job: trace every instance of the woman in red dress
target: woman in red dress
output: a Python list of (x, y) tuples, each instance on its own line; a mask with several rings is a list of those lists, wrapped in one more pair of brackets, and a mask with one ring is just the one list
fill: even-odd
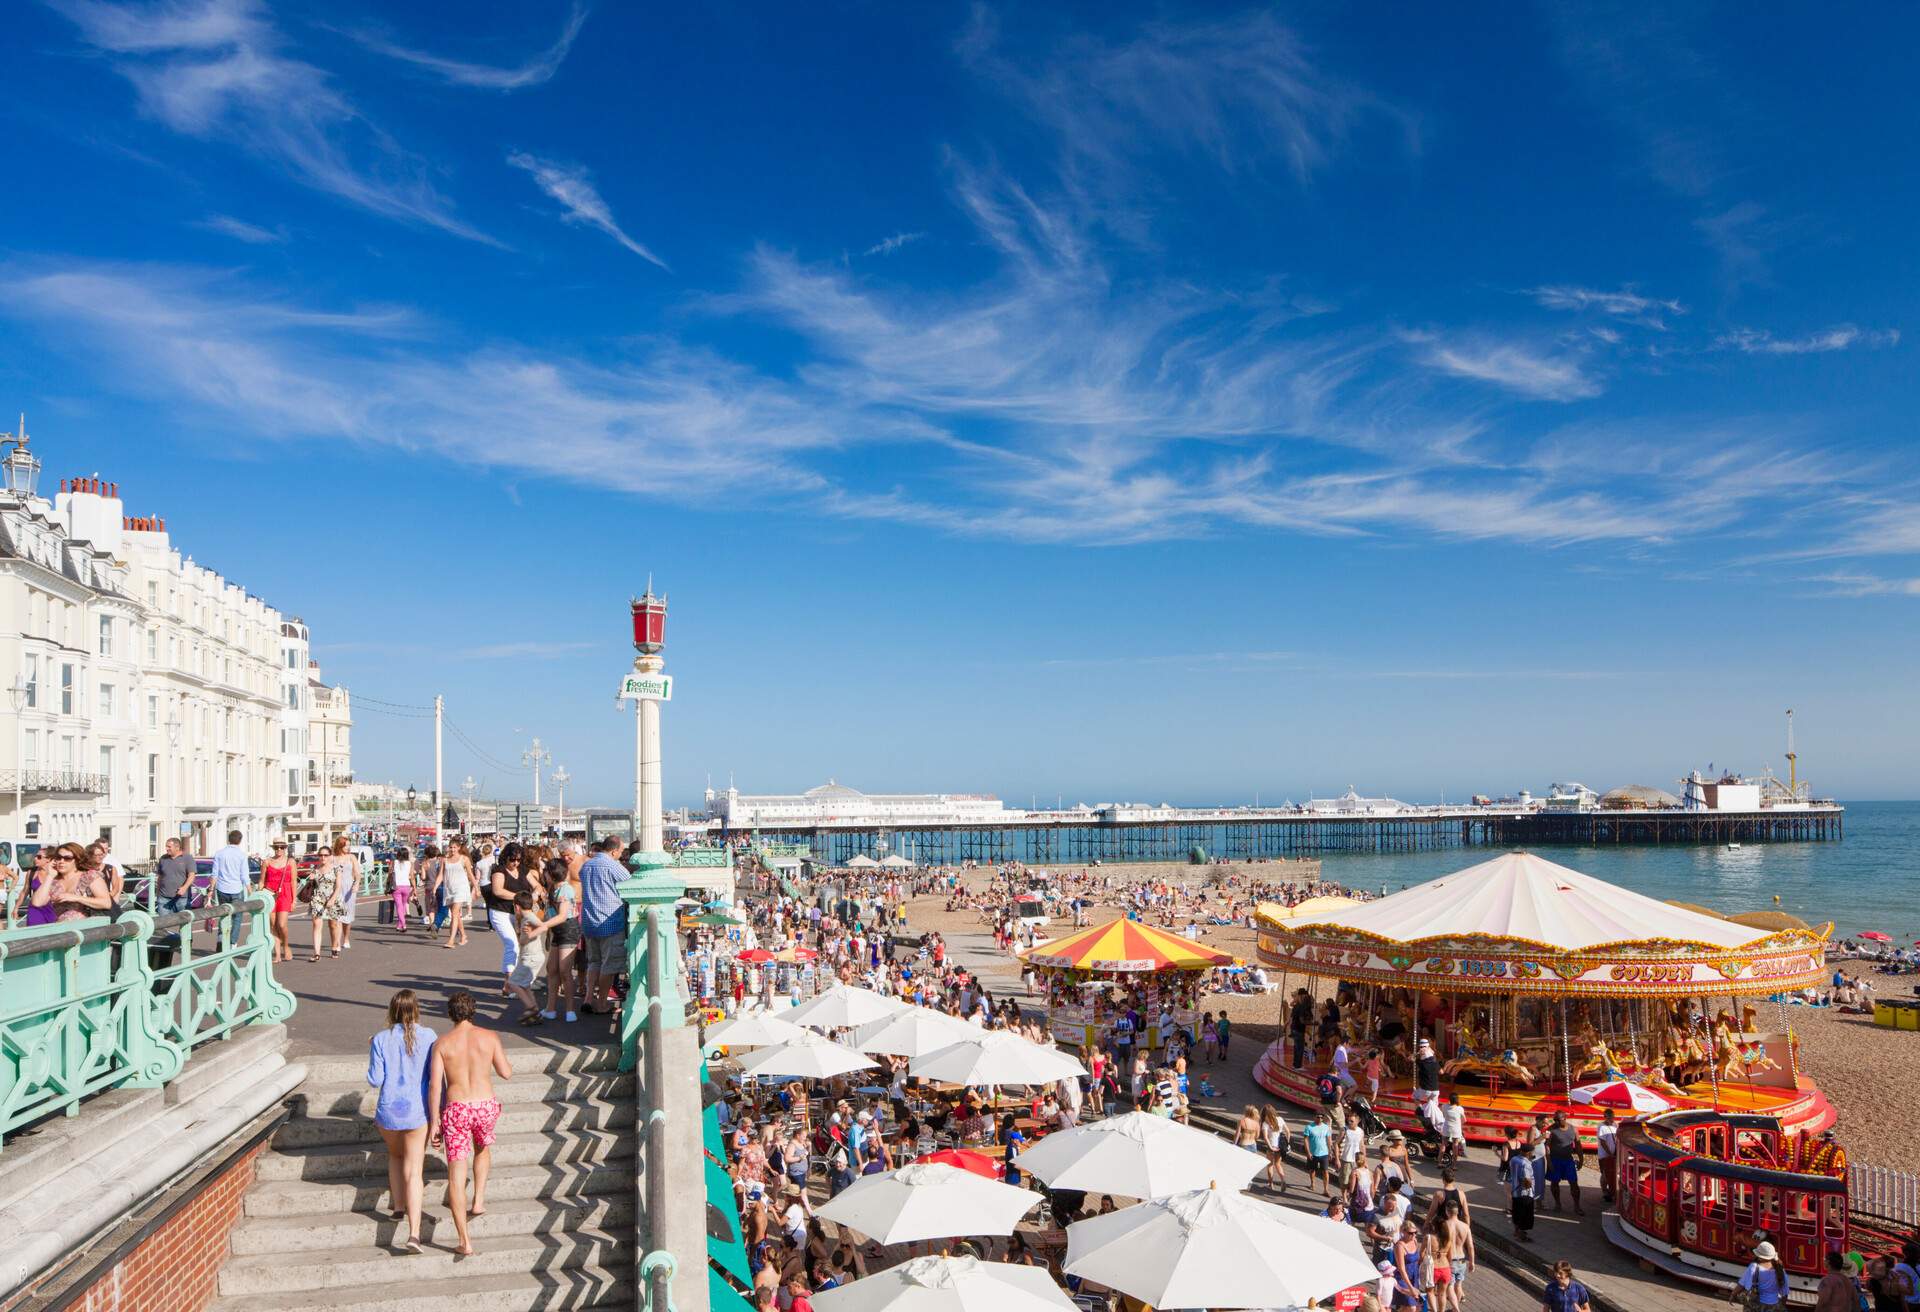
[(272, 842), (272, 857), (263, 865), (262, 886), (274, 899), (270, 912), (270, 928), (274, 944), (274, 962), (292, 961), (293, 954), (290, 943), (289, 918), (294, 902), (295, 866), (287, 854), (287, 844), (283, 839)]

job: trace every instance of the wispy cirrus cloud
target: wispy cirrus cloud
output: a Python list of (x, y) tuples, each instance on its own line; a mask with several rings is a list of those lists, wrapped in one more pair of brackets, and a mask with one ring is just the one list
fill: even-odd
[(885, 238), (866, 249), (864, 254), (868, 256), (889, 255), (914, 242), (924, 239), (927, 233), (920, 231), (896, 233)]
[(1736, 329), (1718, 338), (1717, 345), (1749, 354), (1774, 355), (1800, 355), (1829, 353), (1858, 348), (1882, 348), (1897, 345), (1901, 335), (1896, 329), (1866, 330), (1852, 324), (1840, 324), (1821, 331), (1796, 337), (1778, 337), (1769, 331), (1746, 328)]
[(284, 53), (287, 42), (258, 0), (161, 0), (148, 4), (110, 3), (106, 0), (49, 0), (135, 89), (142, 109), (157, 122), (182, 135), (223, 142), (256, 155), (301, 184), (385, 217), (484, 242), (493, 241), (459, 218), (429, 180), (429, 169), (365, 119), (322, 69)]
[(584, 3), (575, 3), (557, 40), (545, 50), (520, 63), (503, 66), (459, 60), (408, 47), (371, 32), (353, 32), (354, 39), (375, 52), (420, 68), (456, 85), (495, 91), (513, 91), (543, 84), (553, 78), (569, 54), (591, 11)]
[(1685, 315), (1686, 309), (1678, 300), (1647, 297), (1628, 288), (1605, 291), (1563, 284), (1532, 288), (1528, 294), (1543, 308), (1575, 312), (1591, 311), (1627, 320), (1657, 329), (1665, 329), (1664, 315)]
[(1818, 595), (1854, 598), (1872, 596), (1920, 597), (1920, 578), (1903, 578), (1864, 573), (1837, 572), (1804, 577), (1801, 582), (1812, 586), (1812, 590)]
[[(978, 3), (956, 47), (968, 67), (1019, 105), (1049, 134), (1059, 154), (1060, 188), (1080, 209), (1116, 230), (1139, 236), (1147, 224), (1141, 213), (1141, 178), (1156, 155), (1203, 159), (1231, 178), (1260, 177), (1278, 160), (1299, 183), (1310, 181), (1362, 128), (1383, 128), (1410, 153), (1419, 151), (1420, 131), (1416, 116), (1327, 68), (1293, 29), (1260, 10), (1211, 22), (1150, 22), (1118, 37), (1075, 35), (1056, 41), (1002, 42), (998, 13)], [(1032, 11), (1008, 11), (1029, 20)]]
[(1586, 372), (1579, 361), (1565, 355), (1550, 355), (1524, 344), (1477, 339), (1447, 340), (1425, 332), (1407, 336), (1421, 348), (1417, 354), (1424, 365), (1440, 373), (1489, 384), (1531, 399), (1567, 402), (1598, 396), (1603, 386)]
[(247, 244), (256, 245), (281, 244), (289, 239), (285, 227), (267, 228), (224, 214), (214, 214), (200, 221), (199, 227), (228, 236)]
[(593, 183), (590, 173), (583, 166), (540, 158), (524, 152), (514, 152), (508, 156), (508, 163), (529, 173), (542, 191), (563, 207), (562, 222), (592, 226), (612, 238), (629, 251), (670, 272), (667, 263), (623, 230)]

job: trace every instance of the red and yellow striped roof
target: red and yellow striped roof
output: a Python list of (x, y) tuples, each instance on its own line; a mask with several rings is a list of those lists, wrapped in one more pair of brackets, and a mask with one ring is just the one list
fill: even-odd
[(1025, 955), (1027, 961), (1039, 967), (1082, 969), (1099, 972), (1151, 972), (1165, 970), (1197, 970), (1232, 964), (1233, 957), (1196, 941), (1137, 922), (1121, 919), (1083, 930), (1032, 948)]

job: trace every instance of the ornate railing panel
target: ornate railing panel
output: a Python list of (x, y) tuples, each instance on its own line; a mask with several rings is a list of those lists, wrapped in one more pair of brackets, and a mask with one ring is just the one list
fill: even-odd
[(112, 920), (97, 917), (0, 933), (0, 1137), (54, 1113), (76, 1114), (86, 1098), (120, 1086), (158, 1087), (175, 1076), (196, 1044), (230, 1035), (240, 1025), (283, 1021), (294, 1011), (295, 997), (273, 978), (266, 910), (271, 899), (257, 894), (244, 904), (156, 916), (135, 908)]

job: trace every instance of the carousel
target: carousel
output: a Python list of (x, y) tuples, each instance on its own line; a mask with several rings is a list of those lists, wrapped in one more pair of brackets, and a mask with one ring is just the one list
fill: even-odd
[[(1774, 1116), (1786, 1131), (1817, 1131), (1833, 1124), (1833, 1109), (1800, 1067), (1783, 994), (1822, 981), (1829, 927), (1761, 930), (1636, 894), (1528, 853), (1511, 853), (1383, 899), (1307, 914), (1263, 908), (1257, 915), (1259, 960), (1281, 974), (1282, 1034), (1258, 1060), (1254, 1079), (1275, 1096), (1317, 1107), (1316, 1084), (1343, 1036), (1355, 1074), (1371, 1048), (1381, 1050), (1386, 1074), (1373, 1109), (1388, 1123), (1421, 1133), (1415, 1075), (1420, 1042), (1430, 1042), (1442, 1092), (1460, 1095), (1469, 1140), (1499, 1141), (1508, 1127), (1563, 1110), (1588, 1135), (1604, 1109), (1587, 1101), (1584, 1086), (1613, 1081), (1638, 1086), (1644, 1105)], [(1298, 985), (1334, 980), (1334, 997), (1315, 1003), (1302, 1051), (1295, 1052), (1289, 1010)]]
[(1024, 960), (1038, 975), (1046, 1002), (1051, 1033), (1055, 1041), (1079, 1049), (1089, 1044), (1106, 1045), (1117, 1017), (1137, 1013), (1141, 1021), (1132, 1042), (1151, 1051), (1159, 1047), (1159, 1016), (1168, 1012), (1181, 1029), (1192, 1030), (1201, 998), (1213, 968), (1235, 964), (1232, 956), (1203, 944), (1135, 921), (1119, 919), (1034, 946), (1024, 953)]

